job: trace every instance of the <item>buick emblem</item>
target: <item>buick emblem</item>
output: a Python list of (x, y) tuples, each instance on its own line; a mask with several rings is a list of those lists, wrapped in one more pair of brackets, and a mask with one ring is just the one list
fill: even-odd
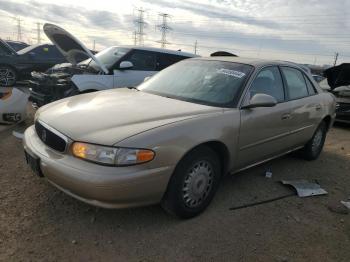
[(46, 130), (43, 130), (41, 134), (41, 138), (43, 142), (46, 142), (47, 136)]

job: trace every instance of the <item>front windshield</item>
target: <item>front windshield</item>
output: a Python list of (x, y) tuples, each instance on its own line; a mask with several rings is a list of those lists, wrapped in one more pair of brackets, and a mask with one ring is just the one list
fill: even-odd
[(39, 46), (37, 45), (31, 45), (27, 47), (25, 47), (25, 48), (18, 51), (16, 52), (20, 55), (30, 52), (37, 47)]
[(159, 95), (186, 101), (201, 103), (217, 106), (224, 106), (230, 104), (238, 94), (248, 76), (252, 69), (252, 66), (237, 63), (229, 62), (205, 60), (199, 60), (185, 60), (167, 68), (139, 86), (138, 89), (147, 92)]
[[(127, 53), (131, 50), (128, 48), (112, 47), (110, 47), (96, 54), (95, 56), (101, 63), (105, 65), (107, 69), (109, 69), (121, 58)], [(98, 66), (93, 60), (89, 59), (88, 59), (80, 63), (83, 64), (88, 64), (92, 67), (98, 70)]]

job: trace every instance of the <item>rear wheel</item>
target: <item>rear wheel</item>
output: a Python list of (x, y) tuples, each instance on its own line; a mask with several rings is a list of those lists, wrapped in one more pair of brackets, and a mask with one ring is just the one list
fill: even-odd
[(16, 71), (12, 68), (8, 66), (6, 66), (0, 65), (0, 86), (7, 87), (9, 87), (14, 86), (17, 80), (17, 75)]
[(221, 173), (220, 161), (216, 153), (208, 147), (203, 146), (193, 150), (182, 159), (176, 168), (174, 173), (169, 182), (168, 187), (161, 204), (164, 209), (168, 212), (182, 218), (188, 218), (196, 216), (204, 210), (209, 204), (214, 196), (220, 181)]
[(323, 120), (316, 130), (312, 138), (304, 147), (301, 151), (301, 153), (302, 157), (308, 160), (314, 160), (318, 158), (323, 148), (326, 137), (327, 130), (327, 126), (325, 122)]

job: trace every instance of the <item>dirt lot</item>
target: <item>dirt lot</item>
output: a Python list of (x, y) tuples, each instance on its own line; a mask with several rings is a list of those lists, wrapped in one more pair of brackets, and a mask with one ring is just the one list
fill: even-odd
[[(21, 142), (11, 135), (11, 130), (1, 131), (0, 137), (0, 261), (192, 261), (196, 260), (205, 261), (350, 261), (350, 216), (330, 211), (328, 205), (350, 198), (350, 127), (338, 126), (329, 132), (326, 148), (318, 161), (307, 162), (292, 156), (284, 157), (225, 179), (216, 197), (206, 212), (194, 219), (182, 221), (167, 215), (157, 206), (126, 210), (106, 210), (94, 208), (70, 198), (49, 185), (45, 180), (34, 176), (24, 162)], [(328, 191), (329, 195), (303, 199), (293, 196), (269, 203), (231, 211), (231, 207), (252, 203), (284, 195), (290, 193), (290, 189), (280, 185), (279, 180), (296, 178), (317, 179), (321, 186)], [(274, 176), (270, 179), (264, 178), (264, 171), (270, 167)]]

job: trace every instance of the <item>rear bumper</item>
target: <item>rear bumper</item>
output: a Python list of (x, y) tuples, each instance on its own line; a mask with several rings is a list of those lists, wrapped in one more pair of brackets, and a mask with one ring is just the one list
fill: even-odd
[(24, 149), (40, 158), (40, 167), (43, 175), (49, 182), (67, 194), (79, 200), (89, 204), (105, 208), (121, 208), (141, 206), (159, 203), (166, 189), (168, 182), (173, 171), (173, 167), (168, 166), (150, 169), (146, 165), (142, 165), (126, 167), (115, 167), (103, 166), (87, 162), (76, 158), (68, 154), (61, 154), (49, 148), (40, 140), (32, 126), (26, 130), (23, 141)]

